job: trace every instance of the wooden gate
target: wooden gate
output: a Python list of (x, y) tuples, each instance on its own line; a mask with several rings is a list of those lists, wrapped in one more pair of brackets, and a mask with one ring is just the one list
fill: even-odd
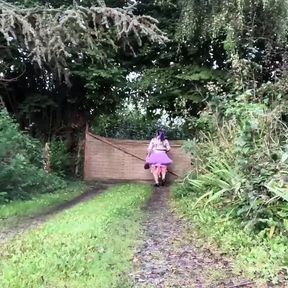
[[(133, 181), (137, 182), (147, 181), (151, 181), (153, 178), (149, 170), (144, 170), (144, 161), (149, 141), (124, 140), (107, 138), (92, 134), (87, 128), (85, 138), (85, 148), (84, 171), (84, 179), (88, 181)], [(191, 162), (189, 156), (181, 149), (182, 141), (170, 141), (171, 149), (169, 156), (173, 159), (173, 163), (169, 168), (168, 180), (173, 180), (178, 177), (181, 176), (191, 168)]]

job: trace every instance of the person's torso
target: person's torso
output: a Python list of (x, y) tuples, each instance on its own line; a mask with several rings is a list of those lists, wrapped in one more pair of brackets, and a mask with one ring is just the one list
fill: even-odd
[(167, 140), (161, 141), (160, 139), (154, 138), (153, 141), (153, 150), (155, 153), (159, 153), (164, 152), (167, 150), (167, 146), (166, 144)]

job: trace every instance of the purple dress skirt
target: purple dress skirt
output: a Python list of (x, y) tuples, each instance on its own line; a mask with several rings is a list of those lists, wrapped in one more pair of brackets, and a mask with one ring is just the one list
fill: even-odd
[(170, 165), (173, 161), (170, 159), (165, 151), (158, 151), (156, 152), (152, 152), (152, 154), (146, 159), (146, 163), (149, 163), (149, 165), (161, 165), (166, 166)]

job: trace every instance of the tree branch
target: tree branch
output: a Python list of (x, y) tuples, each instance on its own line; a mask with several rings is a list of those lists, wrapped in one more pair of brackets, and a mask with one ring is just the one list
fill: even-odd
[(18, 81), (26, 72), (26, 68), (24, 65), (24, 70), (17, 76), (12, 78), (6, 79), (8, 78), (1, 78), (0, 76), (0, 84), (1, 82), (4, 83), (9, 83)]
[(166, 36), (157, 26), (157, 20), (148, 16), (134, 16), (130, 10), (120, 8), (98, 7), (93, 6), (89, 8), (79, 5), (67, 7), (61, 7), (57, 9), (45, 7), (25, 8), (20, 8), (12, 5), (2, 0), (0, 0), (0, 35), (2, 34), (8, 45), (15, 43), (24, 49), (30, 51), (30, 58), (39, 65), (40, 68), (48, 64), (59, 76), (66, 75), (67, 69), (67, 59), (74, 57), (79, 57), (79, 51), (99, 50), (106, 51), (108, 46), (114, 49), (122, 42), (129, 43), (131, 36), (137, 40), (138, 45), (142, 45), (142, 38), (145, 38), (153, 42), (164, 43), (169, 40)]

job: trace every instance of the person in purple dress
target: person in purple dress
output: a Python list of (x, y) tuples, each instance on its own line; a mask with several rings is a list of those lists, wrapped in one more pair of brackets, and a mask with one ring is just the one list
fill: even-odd
[(171, 164), (173, 161), (168, 157), (167, 152), (171, 149), (168, 141), (165, 136), (165, 134), (163, 130), (158, 130), (156, 134), (156, 137), (152, 139), (151, 140), (148, 147), (148, 151), (146, 161), (150, 166), (151, 171), (154, 177), (156, 187), (159, 187), (159, 179), (160, 177), (162, 183), (160, 184), (164, 185), (165, 183), (166, 176), (167, 170), (167, 166)]

